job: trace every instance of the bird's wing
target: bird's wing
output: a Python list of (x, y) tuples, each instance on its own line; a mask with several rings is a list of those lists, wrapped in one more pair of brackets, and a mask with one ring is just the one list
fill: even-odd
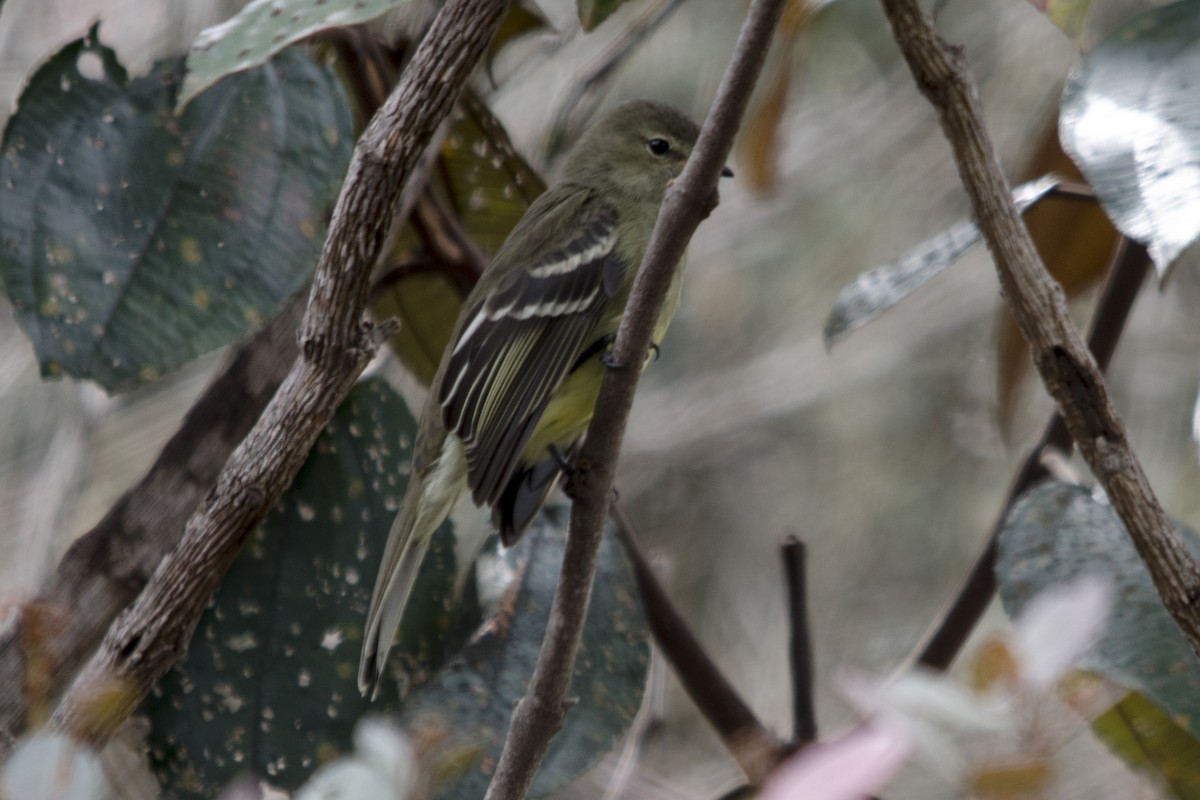
[(626, 268), (616, 253), (617, 213), (609, 206), (581, 201), (582, 221), (571, 240), (531, 256), (527, 265), (510, 273), (468, 312), (461, 324), (438, 393), (446, 429), (460, 435), (468, 460), (468, 482), (475, 502), (492, 504), (499, 497), (546, 405), (579, 356), (589, 346), (606, 306), (622, 285)]

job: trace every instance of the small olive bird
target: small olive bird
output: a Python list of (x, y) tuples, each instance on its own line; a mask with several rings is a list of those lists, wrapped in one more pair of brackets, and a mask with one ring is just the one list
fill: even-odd
[[(360, 691), (374, 694), (419, 568), (434, 533), (468, 486), (476, 505), (490, 504), (494, 522), (505, 545), (516, 543), (559, 478), (564, 455), (573, 452), (591, 420), (605, 369), (603, 358), (623, 316), (633, 279), (645, 252), (669, 183), (680, 174), (698, 136), (698, 126), (685, 114), (665, 104), (638, 99), (619, 106), (589, 129), (567, 155), (560, 180), (529, 207), (466, 299), (422, 412), (407, 489), (387, 542), (367, 616), (358, 680)], [(655, 330), (654, 343), (659, 342), (678, 304), (682, 270), (680, 264)]]

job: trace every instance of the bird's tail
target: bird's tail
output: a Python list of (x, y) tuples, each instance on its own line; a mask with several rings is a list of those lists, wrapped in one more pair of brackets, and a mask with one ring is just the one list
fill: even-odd
[(438, 460), (425, 475), (410, 477), (402, 504), (389, 533), (365, 625), (357, 685), (363, 694), (371, 694), (372, 699), (378, 694), (379, 682), (389, 652), (394, 643), (404, 610), (433, 535), (449, 513), (465, 486), (466, 469), (461, 447), (456, 437), (450, 435)]

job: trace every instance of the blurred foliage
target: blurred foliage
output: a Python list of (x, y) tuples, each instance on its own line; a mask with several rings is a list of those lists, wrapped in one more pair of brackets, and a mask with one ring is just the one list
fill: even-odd
[[(1099, 575), (1112, 581), (1114, 595), (1119, 598), (1102, 641), (1079, 663), (1117, 685), (1141, 693), (1193, 737), (1200, 722), (1200, 666), (1185, 638), (1161, 602), (1143, 562), (1137, 554), (1125, 528), (1111, 507), (1098, 501), (1082, 486), (1051, 482), (1032, 490), (1012, 513), (1000, 537), (997, 571), (1001, 599), (1009, 615), (1019, 614), (1031, 597), (1045, 588), (1085, 575)], [(1126, 709), (1116, 709), (1100, 729), (1104, 741), (1118, 740), (1115, 751), (1124, 757), (1129, 748), (1121, 739), (1114, 720), (1125, 711), (1139, 707), (1135, 700)], [(1194, 557), (1200, 558), (1200, 539), (1186, 528), (1177, 527), (1181, 540)], [(1130, 761), (1131, 766), (1142, 767), (1137, 761)]]
[[(959, 260), (982, 241), (984, 235), (974, 220), (962, 219), (933, 237), (921, 243), (898, 259), (885, 265), (862, 273), (851, 283), (841, 289), (830, 310), (823, 329), (824, 344), (829, 348), (853, 331), (866, 325), (902, 301)], [(1012, 201), (1022, 213), (1041, 202), (1061, 181), (1056, 175), (1047, 175), (1014, 188)]]
[(377, 274), (370, 303), (376, 318), (398, 317), (402, 325), (391, 341), (393, 350), (411, 373), (427, 386), (450, 339), (462, 300), (472, 287), (488, 255), (497, 250), (531, 202), (546, 188), (544, 182), (515, 151), (504, 129), (475, 93), (467, 91), (454, 111), (428, 186), (407, 224), (394, 239)]
[(1178, 722), (1139, 692), (1134, 691), (1127, 694), (1118, 702), (1093, 721), (1093, 731), (1115, 753), (1127, 763), (1151, 777), (1167, 796), (1176, 800), (1200, 800), (1200, 742)]
[[(439, 741), (437, 760), (445, 765), (437, 797), (466, 799), (483, 796), (503, 745), (514, 705), (521, 698), (536, 663), (558, 580), (566, 538), (567, 515), (559, 508), (547, 508), (517, 546), (505, 553), (517, 575), (495, 614), (454, 660), (407, 698), (401, 718), (408, 729)], [(629, 726), (640, 705), (649, 662), (648, 632), (634, 587), (631, 568), (611, 535), (603, 540), (582, 639), (568, 696), (576, 700), (554, 740), (531, 789), (531, 796), (542, 796), (569, 782), (612, 748)]]
[(44, 375), (91, 378), (112, 392), (145, 382), (255, 329), (302, 283), (312, 267), (323, 237), (323, 214), (348, 162), (351, 140), (345, 102), (333, 77), (300, 52), (285, 53), (264, 67), (231, 80), (177, 117), (174, 113), (181, 61), (159, 62), (147, 77), (129, 80), (112, 51), (98, 42), (95, 28), (87, 38), (69, 43), (32, 76), (4, 132), (0, 177), (7, 196), (0, 206), (0, 275), (20, 323), (35, 345)]
[(1087, 17), (1095, 0), (1029, 0), (1033, 5), (1048, 16), (1050, 20), (1078, 45), (1081, 43), (1086, 30)]
[(4, 764), (0, 768), (0, 796), (8, 800), (93, 800), (113, 796), (112, 788), (103, 771), (100, 758), (95, 751), (70, 739), (66, 734), (54, 732), (39, 732), (20, 739)]
[[(290, 489), (246, 545), (200, 621), (185, 660), (162, 679), (144, 708), (151, 721), (150, 749), (157, 772), (173, 797), (209, 798), (245, 770), (289, 791), (299, 786), (318, 765), (349, 749), (354, 724), (367, 710), (384, 711), (398, 707), (397, 681), (383, 680), (380, 700), (373, 704), (359, 694), (356, 683), (363, 620), (370, 598), (377, 564), (403, 491), (416, 424), (402, 400), (384, 382), (374, 379), (355, 386), (324, 431)], [(437, 533), (420, 573), (388, 669), (418, 682), (438, 668), (446, 650), (456, 648), (454, 633), (456, 564), (453, 532), (448, 522)]]
[(747, 167), (741, 174), (755, 191), (766, 194), (775, 190), (779, 176), (777, 163), (782, 146), (783, 125), (790, 92), (796, 71), (801, 35), (809, 26), (817, 12), (826, 2), (822, 0), (788, 0), (776, 34), (780, 46), (773, 48), (773, 56), (763, 81), (765, 88), (758, 91), (759, 97), (749, 111), (738, 140), (738, 162)]
[(1108, 215), (1123, 233), (1145, 244), (1161, 276), (1200, 233), (1200, 170), (1180, 168), (1182, 164), (1192, 162), (1200, 148), (1200, 115), (1179, 112), (1195, 103), (1193, 79), (1200, 67), (1200, 0), (1180, 0), (1141, 14), (1111, 35), (1081, 60), (1068, 81), (1063, 95), (1059, 124), (1063, 145), (1091, 184)]
[(579, 19), (584, 31), (592, 31), (603, 22), (622, 5), (627, 1), (625, 0), (577, 0)]

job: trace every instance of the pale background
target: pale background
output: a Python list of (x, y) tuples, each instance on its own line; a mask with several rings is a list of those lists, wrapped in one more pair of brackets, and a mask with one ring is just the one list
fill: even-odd
[[(659, 361), (643, 381), (624, 451), (619, 487), (641, 535), (671, 564), (671, 588), (715, 657), (765, 721), (783, 733), (790, 729), (785, 624), (778, 542), (793, 531), (810, 543), (810, 585), (822, 733), (834, 732), (854, 719), (833, 688), (846, 667), (886, 674), (902, 662), (970, 564), (1000, 508), (1010, 478), (1050, 407), (1034, 384), (1007, 442), (995, 422), (996, 279), (985, 253), (979, 250), (885, 317), (826, 353), (819, 333), (835, 293), (859, 272), (890, 260), (965, 214), (965, 201), (932, 111), (915, 90), (872, 0), (846, 0), (833, 6), (804, 36), (789, 97), (777, 190), (769, 199), (750, 195), (739, 180), (722, 182), (723, 203), (693, 240), (684, 304)], [(8, 603), (32, 592), (74, 536), (87, 529), (145, 469), (219, 358), (212, 355), (148, 388), (112, 400), (87, 384), (39, 382), (31, 349), (0, 299), (0, 519), (0, 600)], [(1200, 524), (1199, 470), (1189, 427), (1197, 382), (1196, 265), (1192, 256), (1162, 292), (1147, 286), (1112, 366), (1112, 390), (1155, 488), (1174, 518)], [(1071, 43), (1023, 0), (950, 0), (939, 5), (938, 23), (949, 40), (965, 45), (1004, 164), (1016, 175), (1052, 108), (1075, 53)], [(0, 107), (6, 116), (24, 73), (99, 18), (102, 37), (136, 74), (157, 57), (179, 53), (202, 27), (229, 16), (237, 3), (148, 4), (142, 0), (8, 0), (0, 10)], [(621, 69), (606, 93), (605, 106), (634, 95), (666, 99), (702, 116), (731, 51), (745, 4), (723, 0), (690, 0)], [(641, 0), (589, 36), (576, 36), (541, 66), (526, 66), (554, 37), (528, 42), (499, 61), (492, 104), (523, 153), (541, 167), (540, 139), (566, 93), (647, 1)], [(628, 796), (713, 797), (736, 783), (737, 773), (682, 694), (669, 682), (665, 729), (648, 741), (642, 762), (647, 774)], [(1067, 746), (1054, 798), (1154, 796), (1081, 729)], [(960, 797), (961, 787), (917, 759), (885, 794), (888, 799)], [(563, 36), (575, 31), (572, 2), (540, 3)], [(1005, 624), (995, 609), (988, 624)], [(1087, 299), (1074, 309), (1085, 320)]]

